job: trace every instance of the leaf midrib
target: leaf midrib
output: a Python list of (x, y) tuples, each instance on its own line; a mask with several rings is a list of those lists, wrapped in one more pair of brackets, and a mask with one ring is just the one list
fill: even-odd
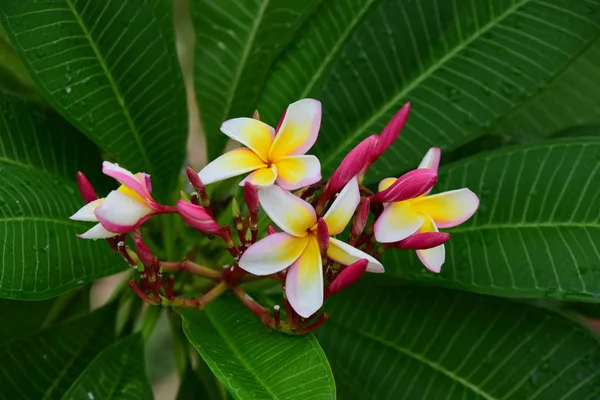
[(375, 122), (400, 100), (417, 87), (422, 82), (428, 78), (439, 69), (469, 45), (495, 26), (501, 21), (532, 0), (521, 0), (511, 6), (504, 12), (489, 22), (464, 41), (458, 44), (425, 71), (409, 83), (386, 103), (376, 112), (361, 125), (351, 133), (345, 136), (345, 139), (335, 148), (330, 150), (328, 156), (321, 164), (327, 166), (342, 152), (353, 142), (356, 136)]
[(65, 217), (65, 219), (55, 219), (43, 217), (31, 216), (22, 216), (19, 217), (0, 218), (0, 223), (22, 222), (27, 221), (41, 222), (54, 223), (76, 227), (81, 229), (81, 225), (77, 222), (70, 220)]
[(139, 149), (139, 153), (143, 160), (148, 172), (153, 171), (151, 164), (144, 149), (139, 132), (130, 114), (128, 109), (124, 106), (125, 102), (124, 98), (119, 89), (105, 61), (91, 35), (74, 6), (71, 0), (65, 0), (69, 7), (74, 17), (88, 40), (93, 51), (107, 78), (120, 106)]
[(456, 228), (452, 228), (448, 231), (451, 233), (460, 233), (483, 230), (508, 229), (523, 229), (546, 228), (600, 228), (600, 223), (598, 222), (581, 223), (571, 222), (558, 222), (554, 223), (550, 222), (546, 222), (540, 223), (532, 222), (530, 223), (518, 223), (510, 224), (512, 223), (496, 224), (476, 225)]

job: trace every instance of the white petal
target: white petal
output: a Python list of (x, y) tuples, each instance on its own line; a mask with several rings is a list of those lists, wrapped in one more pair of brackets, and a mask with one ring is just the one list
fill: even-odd
[(343, 265), (349, 265), (361, 259), (367, 259), (368, 261), (367, 271), (374, 273), (383, 273), (384, 269), (382, 264), (372, 256), (354, 247), (335, 238), (330, 238), (329, 247), (328, 246), (327, 256), (331, 259)]
[(70, 217), (68, 217), (72, 220), (92, 222), (96, 222), (98, 221), (94, 213), (97, 207), (99, 207), (103, 202), (105, 198), (101, 198), (88, 203), (77, 211), (77, 212)]
[(77, 236), (81, 238), (86, 239), (103, 239), (113, 237), (119, 235), (116, 233), (112, 233), (107, 230), (99, 223), (84, 233)]

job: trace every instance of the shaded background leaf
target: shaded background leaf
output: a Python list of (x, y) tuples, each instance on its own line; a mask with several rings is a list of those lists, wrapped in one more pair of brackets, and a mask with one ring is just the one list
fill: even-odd
[(341, 398), (348, 399), (568, 399), (594, 398), (600, 394), (600, 346), (597, 336), (581, 325), (555, 312), (506, 300), (435, 288), (383, 287), (361, 285), (330, 300), (326, 306), (333, 316), (316, 333), (331, 362)]
[(312, 335), (292, 336), (270, 332), (242, 305), (233, 298), (221, 298), (210, 304), (204, 311), (182, 310), (184, 332), (192, 344), (198, 351), (214, 373), (218, 377), (235, 399), (259, 398), (264, 399), (335, 399), (335, 385), (327, 360), (316, 339)]
[(524, 146), (502, 149), (470, 158), (441, 168), (439, 182), (434, 189), (439, 192), (466, 187), (478, 194), (481, 199), (480, 208), (470, 220), (460, 226), (447, 230), (453, 235), (446, 245), (446, 263), (439, 275), (426, 271), (413, 251), (390, 251), (383, 256), (389, 273), (421, 282), (445, 285), (471, 291), (514, 297), (543, 297), (594, 302), (600, 301), (600, 183), (600, 138), (567, 139), (536, 143)]
[[(159, 199), (167, 199), (167, 189), (174, 189), (177, 176), (183, 163), (187, 127), (185, 91), (175, 52), (171, 6), (170, 2), (136, 0), (124, 2), (106, 2), (63, 0), (34, 2), (3, 2), (0, 6), (0, 19), (10, 39), (33, 78), (49, 102), (74, 125), (127, 168), (152, 174), (155, 191)], [(169, 21), (170, 30), (165, 30), (163, 20)]]

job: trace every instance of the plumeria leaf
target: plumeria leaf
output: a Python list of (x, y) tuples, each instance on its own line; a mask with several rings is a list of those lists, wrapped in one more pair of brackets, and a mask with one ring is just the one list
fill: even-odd
[(595, 335), (585, 327), (553, 311), (501, 299), (441, 289), (401, 287), (388, 288), (360, 285), (348, 292), (332, 297), (326, 306), (333, 316), (316, 333), (332, 365), (341, 399), (359, 399), (403, 398), (412, 399), (570, 399), (593, 398), (599, 395), (600, 345)]
[(38, 92), (24, 66), (15, 53), (11, 45), (5, 37), (0, 34), (0, 90), (22, 97), (38, 100), (42, 98)]
[(115, 308), (110, 305), (85, 315), (38, 331), (33, 330), (27, 335), (23, 335), (6, 347), (0, 348), (0, 356), (3, 361), (0, 365), (0, 398), (13, 400), (48, 399), (60, 398), (78, 378), (95, 356), (114, 340), (114, 326)]
[(264, 399), (335, 399), (335, 386), (327, 360), (317, 341), (312, 335), (290, 336), (267, 331), (257, 318), (233, 298), (221, 298), (212, 303), (200, 313), (196, 310), (184, 310), (182, 314), (184, 331), (191, 343), (198, 351), (214, 373), (221, 381), (235, 399), (257, 398)]
[(549, 0), (544, 2), (527, 0), (510, 2), (497, 0), (456, 2), (440, 0), (412, 1), (382, 0), (330, 0), (322, 3), (287, 50), (274, 65), (260, 100), (259, 109), (265, 121), (277, 118), (280, 108), (295, 99), (306, 97), (319, 98), (323, 104), (322, 136), (315, 147), (315, 153), (321, 160), (325, 176), (335, 168), (346, 152), (371, 133), (378, 133), (395, 111), (409, 100), (413, 105), (410, 117), (401, 137), (374, 167), (367, 180), (389, 176), (413, 167), (429, 147), (454, 148), (483, 134), (490, 124), (506, 115), (544, 87), (597, 38), (600, 28), (596, 21), (600, 5), (592, 1)]
[[(243, 2), (236, 0), (191, 1), (192, 17), (196, 31), (195, 72), (195, 88), (204, 130), (209, 138), (207, 145), (210, 158), (215, 159), (224, 149), (228, 138), (218, 131), (222, 123), (229, 118), (243, 116), (250, 117), (256, 108), (256, 101), (265, 78), (272, 63), (294, 36), (298, 29), (321, 0), (261, 0), (249, 2)], [(300, 98), (296, 98), (285, 104), (279, 105), (278, 115), (265, 121), (274, 127), (286, 106)]]
[(0, 255), (4, 261), (0, 267), (0, 297), (17, 298), (35, 300), (49, 298), (122, 269), (123, 263), (111, 254), (105, 243), (80, 240), (75, 235), (86, 230), (86, 224), (68, 220), (68, 217), (82, 205), (74, 179), (77, 170), (90, 171), (90, 179), (99, 176), (101, 161), (98, 149), (57, 114), (9, 96), (0, 94), (0, 237), (4, 238), (0, 247)]
[(199, 372), (194, 371), (189, 365), (186, 369), (180, 384), (177, 395), (176, 400), (194, 400), (198, 399), (215, 400), (225, 400), (230, 398), (227, 392), (221, 392), (222, 387), (219, 387), (214, 375), (212, 373), (207, 367), (208, 377), (213, 381), (209, 382), (205, 382), (199, 375)]
[(82, 399), (99, 400), (136, 399), (149, 399), (153, 397), (150, 383), (145, 371), (144, 352), (144, 343), (140, 335), (136, 334), (120, 341), (103, 350), (87, 367), (63, 396), (63, 400), (78, 400)]
[(600, 302), (600, 287), (598, 283), (600, 271), (600, 224), (598, 220), (600, 213), (600, 138), (590, 138), (557, 140), (498, 150), (454, 163), (440, 169), (439, 182), (434, 189), (441, 192), (466, 186), (481, 197), (480, 208), (470, 220), (459, 226), (445, 230), (452, 235), (446, 245), (446, 262), (440, 275), (427, 272), (412, 252), (392, 251), (386, 254), (383, 263), (389, 273), (428, 283), (445, 285), (477, 292), (519, 297), (546, 297), (595, 302)]
[(99, 5), (94, 1), (55, 0), (51, 1), (3, 2), (0, 6), (0, 19), (11, 41), (31, 75), (51, 105), (90, 138), (129, 169), (152, 174), (155, 191), (165, 198), (168, 189), (173, 189), (184, 158), (184, 149), (187, 133), (186, 100), (183, 81), (175, 52), (170, 2), (135, 0), (124, 2), (103, 2)]

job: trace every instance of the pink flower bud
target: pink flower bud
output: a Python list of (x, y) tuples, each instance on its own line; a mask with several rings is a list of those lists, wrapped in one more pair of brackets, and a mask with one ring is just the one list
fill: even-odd
[(358, 205), (353, 223), (351, 227), (351, 238), (355, 240), (361, 235), (367, 222), (369, 214), (371, 202), (369, 198), (363, 198)]
[(270, 235), (278, 232), (277, 231), (272, 225), (269, 225), (267, 229), (268, 231), (268, 235)]
[(256, 120), (260, 120), (260, 115), (258, 110), (255, 110), (253, 113), (252, 118)]
[(334, 280), (328, 287), (328, 294), (331, 295), (336, 293), (356, 283), (365, 272), (367, 268), (368, 263), (368, 259), (361, 259), (346, 267)]
[(207, 212), (203, 207), (186, 202), (180, 199), (177, 203), (177, 209), (179, 214), (184, 221), (193, 228), (203, 233), (210, 235), (221, 234), (221, 229), (217, 223)]
[(91, 184), (87, 178), (82, 172), (77, 172), (77, 182), (79, 187), (80, 193), (85, 203), (89, 203), (93, 201), (99, 199), (94, 189)]
[(203, 183), (199, 176), (191, 167), (187, 167), (186, 169), (186, 173), (189, 180), (192, 185), (196, 191), (200, 192), (204, 192), (205, 188)]
[(450, 234), (442, 232), (425, 232), (423, 233), (418, 233), (414, 234), (407, 238), (396, 243), (395, 242), (395, 246), (402, 249), (423, 250), (432, 248), (444, 244), (450, 238)]
[(335, 193), (342, 189), (353, 177), (360, 174), (364, 175), (365, 171), (375, 159), (378, 140), (378, 135), (371, 135), (361, 142), (349, 152), (332, 175), (325, 190), (324, 197), (329, 198)]
[(148, 247), (143, 241), (142, 239), (136, 239), (134, 242), (137, 256), (144, 266), (149, 267), (153, 265), (153, 256), (150, 249)]
[(244, 185), (244, 199), (248, 208), (251, 213), (258, 213), (259, 207), (259, 200), (257, 190), (255, 186), (247, 180)]
[(326, 254), (327, 250), (329, 246), (329, 232), (327, 224), (323, 218), (319, 218), (317, 224), (317, 238), (320, 250), (322, 254)]
[(391, 146), (397, 138), (406, 122), (410, 109), (410, 103), (406, 103), (389, 121), (383, 129), (379, 136), (379, 140), (376, 151), (377, 157), (381, 156), (387, 148)]
[(437, 173), (430, 169), (416, 169), (405, 174), (400, 177), (388, 188), (374, 195), (371, 200), (373, 202), (380, 202), (384, 203), (393, 202), (398, 202), (417, 197), (428, 192), (437, 181)]

